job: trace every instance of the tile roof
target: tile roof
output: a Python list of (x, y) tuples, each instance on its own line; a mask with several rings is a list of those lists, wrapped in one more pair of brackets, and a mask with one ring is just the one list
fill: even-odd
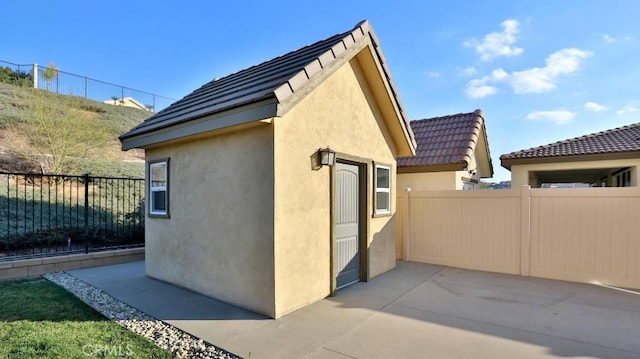
[(469, 164), (477, 145), (480, 136), (486, 136), (483, 111), (479, 110), (472, 112), (418, 120), (409, 122), (417, 141), (416, 156), (398, 157), (398, 167), (420, 167), (426, 170), (430, 167), (437, 167), (443, 170), (465, 170)]
[[(406, 138), (415, 146), (413, 135), (410, 131), (409, 120), (404, 110), (374, 32), (368, 21), (362, 21), (351, 30), (341, 33), (262, 63), (218, 79), (214, 79), (146, 120), (142, 123), (120, 137), (121, 141), (133, 137), (145, 134), (250, 104), (265, 101), (280, 104), (292, 96), (333, 63), (347, 57), (350, 50), (361, 48), (367, 44), (371, 44), (374, 55), (379, 63), (391, 97), (395, 104), (398, 115), (404, 123)], [(271, 117), (280, 115), (280, 108), (274, 113)]]
[(503, 166), (509, 165), (510, 162), (516, 160), (532, 160), (546, 158), (554, 158), (572, 156), (615, 154), (640, 151), (640, 123), (625, 126), (561, 141), (541, 146), (505, 154), (500, 157)]

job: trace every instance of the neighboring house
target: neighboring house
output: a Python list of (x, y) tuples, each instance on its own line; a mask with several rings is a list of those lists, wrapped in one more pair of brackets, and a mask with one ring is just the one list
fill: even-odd
[(512, 183), (512, 189), (526, 184), (536, 188), (563, 183), (584, 183), (594, 186), (621, 187), (632, 186), (638, 186), (640, 182), (640, 123), (630, 125), (557, 142), (542, 146), (505, 154), (500, 157), (502, 166), (511, 171)]
[(397, 189), (411, 188), (417, 190), (447, 190), (480, 189), (480, 178), (489, 178), (493, 176), (493, 171), (486, 131), (484, 115), (480, 109), (472, 112), (413, 121), (410, 122), (417, 143), (416, 156), (398, 158), (398, 174)]
[(397, 156), (409, 156), (415, 153), (415, 141), (376, 37), (366, 20), (350, 30), (252, 67), (209, 82), (120, 137), (123, 149), (145, 148), (147, 168), (146, 274), (273, 317), (278, 317), (333, 294), (338, 289), (358, 281), (365, 281), (395, 267), (395, 189)]
[(141, 103), (135, 99), (131, 97), (125, 97), (121, 99), (114, 99), (103, 101), (103, 103), (109, 104), (111, 105), (128, 107), (133, 108), (150, 111), (150, 108), (149, 108)]

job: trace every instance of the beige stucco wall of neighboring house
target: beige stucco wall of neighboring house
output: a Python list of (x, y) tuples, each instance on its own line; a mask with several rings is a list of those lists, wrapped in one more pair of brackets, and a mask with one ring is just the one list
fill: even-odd
[[(455, 175), (456, 183), (456, 190), (471, 189), (480, 189), (480, 176), (476, 173), (470, 173), (467, 171), (456, 171)], [(471, 187), (465, 188), (465, 184), (467, 184)]]
[(124, 97), (126, 98), (115, 100), (107, 100), (102, 102), (104, 103), (116, 106), (121, 106), (139, 109), (144, 110), (148, 110), (146, 106), (138, 101), (131, 97)]
[[(339, 153), (362, 158), (367, 166), (367, 233), (368, 273), (369, 279), (395, 267), (395, 215), (376, 218), (372, 217), (373, 179), (374, 161), (391, 166), (392, 189), (396, 180), (395, 155), (396, 150), (383, 119), (375, 97), (370, 88), (358, 60), (354, 58), (340, 68), (304, 98), (291, 110), (282, 117), (274, 119), (275, 203), (275, 267), (276, 315), (280, 316), (330, 295), (332, 275), (330, 271), (331, 255), (331, 171), (328, 166), (316, 171), (312, 170), (310, 157), (320, 148), (329, 147)], [(393, 215), (395, 211), (395, 193), (391, 193)]]
[(481, 175), (490, 175), (488, 174), (483, 174), (477, 164), (475, 155), (473, 155), (467, 170), (459, 171), (422, 172), (414, 173), (399, 173), (396, 187), (399, 192), (407, 188), (414, 190), (462, 190), (467, 179), (474, 180), (469, 182), (474, 184), (474, 189), (480, 189), (480, 181)]
[(212, 137), (147, 149), (146, 156), (147, 162), (169, 157), (169, 204), (170, 218), (147, 218), (145, 227), (146, 235), (146, 271), (147, 275), (271, 316), (275, 316), (274, 289), (273, 236), (274, 201), (273, 184), (273, 134), (271, 125), (260, 123), (255, 127)]
[(410, 188), (413, 190), (456, 190), (456, 171), (445, 171), (443, 172), (432, 172), (410, 173), (401, 173), (397, 175), (397, 185), (396, 187), (399, 192), (406, 188)]
[(401, 191), (406, 188), (410, 188), (413, 190), (463, 190), (466, 179), (472, 179), (477, 182), (468, 182), (473, 184), (475, 189), (480, 189), (480, 177), (477, 173), (471, 176), (467, 171), (443, 171), (441, 172), (402, 173), (398, 174), (397, 190)]
[(541, 186), (535, 177), (535, 171), (563, 171), (587, 169), (612, 168), (612, 172), (621, 168), (631, 167), (631, 186), (639, 186), (640, 182), (640, 159), (620, 159), (619, 160), (585, 161), (548, 163), (532, 164), (512, 164), (511, 171), (512, 188), (518, 188), (524, 185), (529, 185), (533, 188)]

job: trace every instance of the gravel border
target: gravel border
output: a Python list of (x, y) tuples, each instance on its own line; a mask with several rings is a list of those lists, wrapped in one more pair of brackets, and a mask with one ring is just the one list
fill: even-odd
[(183, 331), (169, 324), (157, 319), (110, 296), (102, 291), (64, 272), (44, 274), (43, 277), (69, 291), (85, 303), (106, 317), (133, 332), (143, 336), (161, 348), (168, 351), (179, 358), (205, 358), (242, 359), (237, 356)]

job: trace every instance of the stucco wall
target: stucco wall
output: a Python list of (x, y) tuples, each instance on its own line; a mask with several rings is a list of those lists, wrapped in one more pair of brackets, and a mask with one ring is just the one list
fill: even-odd
[(273, 156), (272, 125), (259, 123), (258, 127), (164, 147), (147, 149), (146, 156), (148, 161), (170, 157), (169, 186), (170, 218), (146, 218), (146, 271), (149, 276), (179, 285), (269, 315), (274, 315), (273, 216)]
[[(479, 189), (481, 176), (489, 176), (491, 173), (482, 173), (482, 169), (477, 165), (476, 154), (478, 150), (487, 151), (483, 148), (477, 148), (475, 153), (471, 156), (470, 162), (467, 169), (462, 171), (423, 172), (417, 173), (402, 173), (398, 174), (397, 188), (398, 192), (410, 187), (413, 190), (462, 190), (464, 186), (463, 178), (469, 178), (477, 181), (474, 188)], [(470, 174), (468, 170), (475, 171), (475, 174)]]
[(605, 168), (610, 168), (614, 169), (619, 168), (632, 167), (631, 176), (631, 182), (632, 186), (640, 186), (640, 159), (622, 159), (620, 160), (598, 161), (561, 162), (557, 163), (529, 164), (511, 165), (511, 172), (512, 188), (517, 188), (523, 185), (531, 185), (531, 187), (537, 187), (540, 185), (533, 177), (530, 181), (530, 172), (541, 171), (550, 171), (573, 170), (582, 169)]
[[(274, 120), (275, 155), (275, 256), (276, 312), (279, 316), (330, 295), (331, 285), (330, 260), (331, 223), (330, 218), (331, 192), (330, 188), (331, 172), (327, 166), (316, 172), (311, 169), (310, 156), (320, 148), (329, 147), (338, 152), (367, 159), (367, 196), (371, 207), (373, 179), (373, 161), (391, 165), (392, 188), (395, 188), (395, 148), (357, 61), (356, 58), (340, 68), (284, 116)], [(369, 278), (395, 267), (395, 222), (393, 216), (373, 218), (371, 208), (367, 208), (368, 234)], [(395, 210), (395, 193), (392, 193), (392, 214)]]
[(434, 172), (412, 173), (404, 173), (398, 174), (397, 186), (397, 190), (401, 191), (405, 188), (410, 188), (413, 190), (456, 190), (456, 171), (447, 171), (445, 172)]

